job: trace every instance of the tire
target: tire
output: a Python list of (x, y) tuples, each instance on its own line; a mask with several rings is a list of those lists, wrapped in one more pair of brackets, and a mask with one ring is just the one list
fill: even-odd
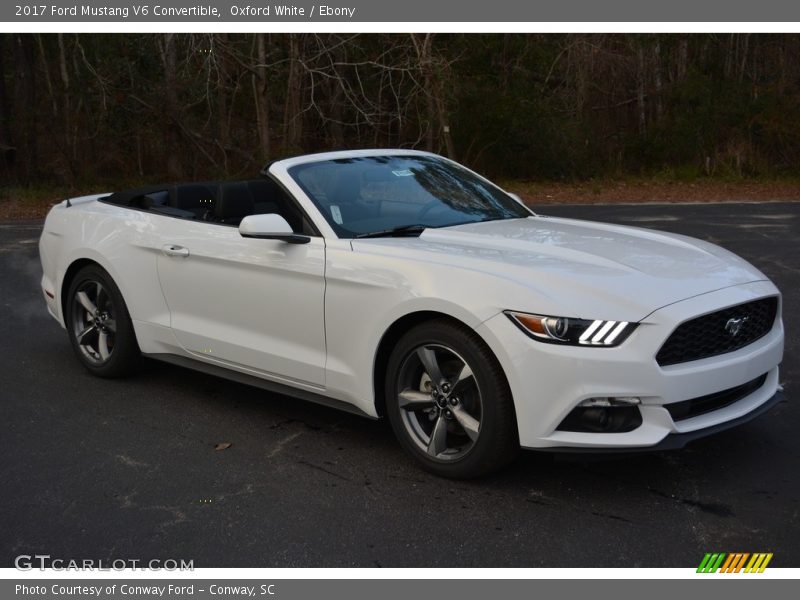
[(393, 430), (401, 445), (423, 468), (439, 476), (460, 479), (479, 477), (503, 467), (516, 456), (519, 446), (516, 420), (511, 392), (500, 364), (483, 340), (467, 327), (447, 320), (434, 320), (422, 324), (408, 331), (399, 341), (388, 359), (385, 390), (386, 412)]
[(94, 375), (106, 378), (122, 377), (131, 374), (138, 368), (141, 358), (140, 352), (126, 304), (118, 288), (109, 274), (98, 265), (88, 265), (80, 270), (71, 281), (68, 291), (64, 318), (69, 338), (74, 351), (85, 368)]

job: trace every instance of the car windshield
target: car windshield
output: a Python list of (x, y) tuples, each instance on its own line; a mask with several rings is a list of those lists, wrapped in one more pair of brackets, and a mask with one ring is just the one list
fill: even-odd
[(397, 233), (419, 233), (424, 227), (443, 227), (474, 222), (529, 217), (531, 212), (500, 189), (452, 162), (434, 156), (396, 155), (345, 158), (300, 164), (289, 168), (288, 172), (315, 204), (340, 238)]

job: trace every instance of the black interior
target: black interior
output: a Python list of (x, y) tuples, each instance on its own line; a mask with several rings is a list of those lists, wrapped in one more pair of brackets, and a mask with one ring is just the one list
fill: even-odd
[(173, 206), (180, 209), (192, 212), (196, 218), (205, 219), (208, 213), (214, 211), (217, 198), (217, 189), (220, 184), (213, 182), (205, 183), (190, 183), (173, 186), (170, 190), (170, 199)]
[(171, 217), (205, 221), (225, 225), (238, 226), (244, 217), (255, 214), (279, 214), (285, 218), (294, 232), (306, 235), (318, 235), (317, 231), (296, 203), (277, 183), (270, 179), (202, 182), (151, 186), (114, 193), (101, 200), (110, 203), (144, 210)]
[(214, 212), (215, 219), (220, 222), (238, 225), (243, 218), (249, 215), (255, 214), (255, 206), (252, 193), (246, 182), (240, 181), (235, 182), (227, 182), (219, 185), (217, 191)]

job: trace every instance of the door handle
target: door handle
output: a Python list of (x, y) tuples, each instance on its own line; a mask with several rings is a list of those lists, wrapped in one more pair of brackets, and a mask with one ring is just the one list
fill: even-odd
[(190, 253), (188, 248), (173, 244), (168, 244), (161, 247), (164, 254), (169, 256), (188, 257)]

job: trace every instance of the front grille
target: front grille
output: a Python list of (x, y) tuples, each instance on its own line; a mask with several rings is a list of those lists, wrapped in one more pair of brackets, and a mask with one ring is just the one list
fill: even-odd
[(736, 387), (692, 399), (665, 405), (665, 407), (672, 416), (673, 421), (680, 421), (720, 409), (734, 403), (761, 388), (766, 380), (768, 374), (763, 374), (755, 379)]
[[(664, 366), (697, 360), (735, 351), (758, 340), (771, 330), (775, 320), (778, 302), (776, 297), (769, 297), (728, 308), (687, 321), (678, 326), (661, 348), (655, 358), (660, 366)], [(738, 319), (742, 319), (735, 335), (733, 323)]]

